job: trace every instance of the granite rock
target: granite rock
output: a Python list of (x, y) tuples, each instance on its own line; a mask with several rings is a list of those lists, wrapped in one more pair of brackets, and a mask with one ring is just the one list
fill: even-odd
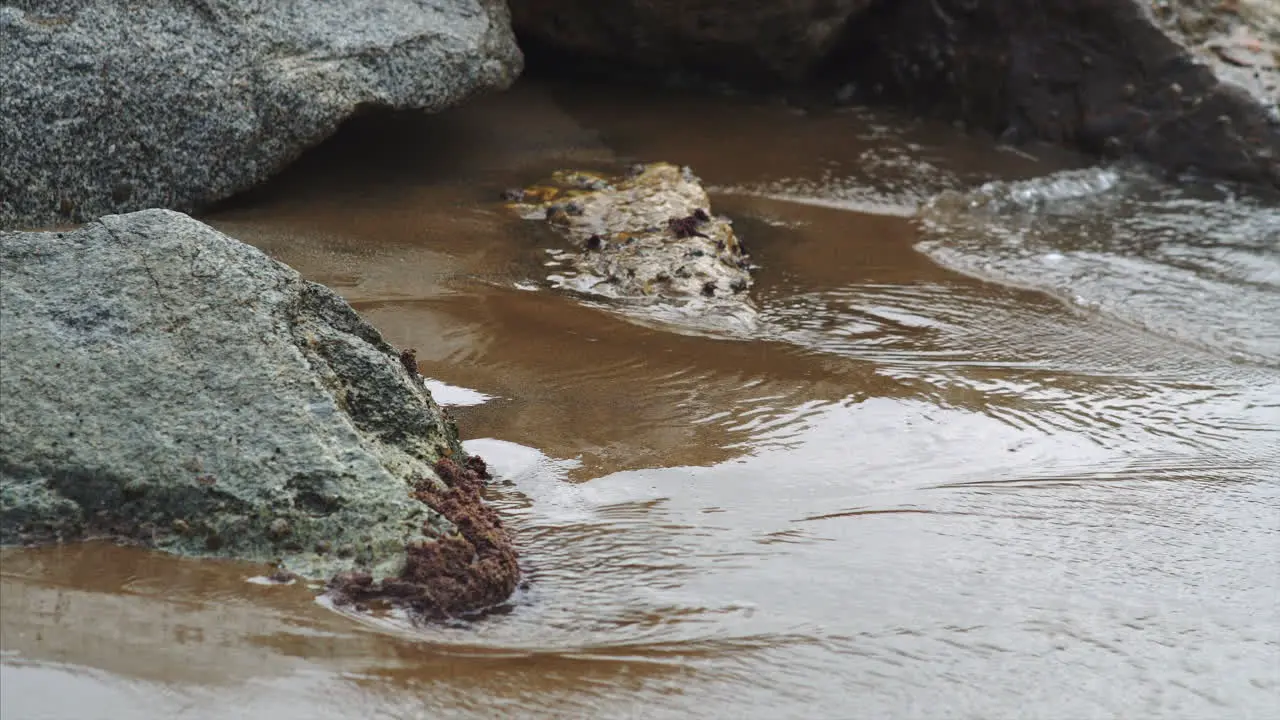
[(500, 0), (158, 0), (142, 3), (119, 0), (10, 0), (0, 7), (0, 144), (0, 227), (40, 227), (151, 207), (193, 211), (259, 183), (336, 130), (346, 117), (371, 108), (441, 110), (484, 90), (507, 87), (521, 71), (523, 59), (511, 33), (506, 5)]
[[(436, 470), (445, 462), (469, 463), (453, 425), (429, 395), (410, 356), (398, 353), (335, 293), (249, 247), (175, 211), (150, 210), (104, 218), (73, 232), (0, 232), (0, 542), (14, 544), (105, 536), (185, 555), (279, 562), (284, 570), (320, 580), (355, 571), (374, 579), (393, 578), (406, 570), (406, 551), (420, 555), (442, 538), (464, 545), (468, 529), (454, 526), (447, 508), (434, 508), (421, 498), (451, 496), (453, 485)], [(500, 562), (486, 565), (486, 577), (499, 577), (502, 588), (485, 587), (487, 601), (512, 591), (518, 570), (502, 530), (485, 539), (502, 552)], [(481, 462), (462, 490), (474, 505), (480, 501), (474, 487), (484, 470)], [(466, 560), (450, 571), (466, 573)]]

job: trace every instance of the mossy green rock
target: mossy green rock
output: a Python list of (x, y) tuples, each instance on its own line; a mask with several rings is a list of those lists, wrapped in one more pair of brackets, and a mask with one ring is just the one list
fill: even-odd
[(455, 429), (397, 353), (337, 295), (254, 249), (177, 212), (153, 210), (113, 216), (68, 233), (0, 233), (0, 542), (9, 544), (105, 536), (125, 538), (179, 554), (282, 561), (286, 568), (315, 579), (360, 566), (379, 576), (398, 572), (407, 543), (454, 531), (449, 522), (410, 496), (414, 479), (433, 477), (433, 464), (442, 456), (461, 452)]

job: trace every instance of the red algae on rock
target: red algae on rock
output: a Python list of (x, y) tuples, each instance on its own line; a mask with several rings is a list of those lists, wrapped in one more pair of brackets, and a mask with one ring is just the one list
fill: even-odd
[(424, 478), (414, 489), (415, 497), (449, 520), (457, 530), (456, 534), (410, 544), (406, 548), (406, 562), (399, 576), (376, 581), (367, 572), (345, 573), (334, 578), (329, 587), (338, 603), (366, 605), (371, 602), (384, 602), (407, 607), (425, 619), (441, 619), (482, 613), (505, 601), (515, 589), (519, 580), (519, 567), (512, 541), (497, 512), (483, 501), (482, 490), (491, 477), (484, 460), (472, 455), (461, 465), (447, 457), (436, 462), (435, 470), (445, 487)]

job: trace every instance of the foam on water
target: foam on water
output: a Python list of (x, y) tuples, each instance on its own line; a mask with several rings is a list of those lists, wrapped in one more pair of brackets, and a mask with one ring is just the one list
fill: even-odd
[(1136, 172), (1102, 168), (1061, 173), (1030, 181), (989, 183), (967, 194), (943, 193), (920, 212), (923, 238), (917, 247), (942, 265), (967, 273), (1049, 292), (1072, 304), (1178, 340), (1248, 361), (1280, 365), (1280, 234), (1280, 205), (1261, 197), (1239, 194), (1226, 187), (1176, 186), (1159, 183)]

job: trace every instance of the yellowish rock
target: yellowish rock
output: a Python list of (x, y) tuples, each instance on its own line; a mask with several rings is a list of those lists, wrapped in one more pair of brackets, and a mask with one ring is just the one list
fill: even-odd
[(583, 171), (557, 171), (544, 183), (508, 193), (509, 206), (526, 219), (546, 221), (569, 246), (551, 253), (562, 270), (550, 279), (569, 289), (612, 298), (721, 299), (750, 305), (746, 292), (752, 285), (751, 265), (728, 219), (712, 215), (707, 193), (690, 169), (663, 162), (635, 166), (624, 176), (614, 177)]

